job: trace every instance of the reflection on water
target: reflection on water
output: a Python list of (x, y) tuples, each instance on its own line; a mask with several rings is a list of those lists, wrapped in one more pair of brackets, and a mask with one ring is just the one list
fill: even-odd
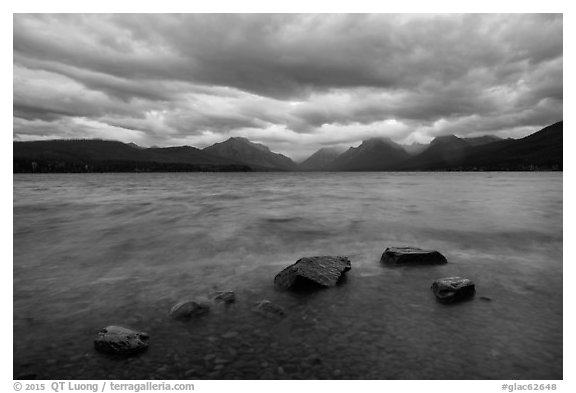
[[(197, 379), (322, 378), (341, 379), (562, 379), (562, 175), (557, 173), (232, 173), (14, 175), (14, 376), (48, 379)], [(353, 264), (345, 282), (335, 288), (305, 294), (276, 291), (273, 287), (273, 275), (302, 256), (347, 255)], [(152, 336), (150, 349), (140, 356), (122, 360), (94, 352), (91, 341), (98, 330), (113, 323), (148, 332)], [(189, 322), (173, 321), (166, 315), (173, 304), (182, 298), (211, 294), (215, 290), (234, 290), (238, 296), (236, 305), (214, 308), (208, 315)], [(448, 257), (448, 265), (416, 268), (385, 268), (378, 260), (385, 247), (405, 245), (437, 249)], [(477, 283), (477, 297), (472, 301), (452, 306), (437, 304), (429, 288), (433, 279), (453, 275), (466, 276)], [(281, 321), (269, 320), (249, 311), (255, 302), (265, 298), (284, 306), (289, 316)]]

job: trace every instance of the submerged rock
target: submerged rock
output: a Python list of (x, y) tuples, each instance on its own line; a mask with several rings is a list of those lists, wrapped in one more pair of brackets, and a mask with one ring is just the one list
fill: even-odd
[(201, 300), (185, 300), (176, 304), (171, 308), (170, 312), (170, 316), (174, 319), (189, 319), (189, 318), (207, 313), (210, 309), (210, 306), (208, 302)]
[(286, 268), (276, 275), (274, 282), (275, 286), (285, 289), (300, 285), (315, 284), (326, 287), (334, 287), (343, 274), (351, 269), (351, 262), (347, 257), (339, 256), (316, 256), (302, 258), (292, 265)]
[(233, 291), (217, 291), (213, 297), (213, 301), (216, 303), (222, 303), (229, 304), (234, 303), (236, 299), (235, 294)]
[(94, 341), (95, 348), (99, 351), (112, 354), (127, 355), (142, 351), (148, 348), (149, 342), (149, 335), (143, 332), (139, 332), (126, 328), (118, 326), (109, 326), (99, 331)]
[(258, 302), (252, 310), (253, 311), (259, 314), (267, 317), (278, 318), (282, 318), (286, 316), (286, 313), (282, 307), (276, 304), (275, 304), (268, 300), (263, 300)]
[(439, 302), (446, 303), (451, 303), (467, 299), (473, 297), (475, 293), (475, 285), (471, 280), (459, 277), (447, 277), (449, 278), (444, 278), (434, 281), (431, 288)]
[(440, 252), (432, 250), (426, 250), (414, 247), (390, 247), (385, 250), (381, 258), (381, 262), (396, 265), (423, 265), (446, 264), (447, 260)]

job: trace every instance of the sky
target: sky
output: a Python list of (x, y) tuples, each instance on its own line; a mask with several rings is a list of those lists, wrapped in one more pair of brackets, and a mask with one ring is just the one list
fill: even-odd
[(68, 138), (97, 138), (119, 140), (145, 146), (193, 146), (202, 148), (235, 136), (242, 136), (300, 161), (322, 147), (349, 148), (371, 137), (387, 137), (399, 143), (426, 143), (440, 135), (522, 137), (563, 119), (563, 20), (561, 14), (275, 14), (91, 14), (13, 14), (13, 139), (20, 141)]

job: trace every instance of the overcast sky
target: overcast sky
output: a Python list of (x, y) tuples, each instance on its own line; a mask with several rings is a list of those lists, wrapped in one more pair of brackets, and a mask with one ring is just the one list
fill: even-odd
[(562, 15), (393, 15), (385, 14), (363, 15), (124, 15), (22, 15), (14, 15), (14, 121), (13, 136), (15, 140), (67, 138), (105, 138), (151, 146), (189, 145), (201, 148), (234, 136), (243, 136), (299, 160), (323, 146), (353, 146), (370, 137), (387, 136), (400, 143), (426, 142), (439, 135), (472, 136), (494, 134), (504, 137), (521, 137), (562, 119), (563, 86)]

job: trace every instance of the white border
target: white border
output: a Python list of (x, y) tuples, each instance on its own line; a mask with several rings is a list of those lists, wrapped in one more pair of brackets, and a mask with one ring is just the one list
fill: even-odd
[[(194, 2), (179, 0), (166, 0), (150, 2), (134, 1), (102, 0), (90, 3), (68, 0), (23, 0), (17, 1), (9, 0), (1, 5), (0, 35), (4, 57), (1, 63), (2, 69), (2, 120), (4, 139), (0, 145), (2, 162), (0, 167), (3, 187), (1, 208), (2, 226), (2, 254), (1, 272), (3, 280), (1, 292), (2, 308), (5, 318), (2, 325), (2, 336), (5, 346), (2, 356), (1, 379), (1, 391), (13, 392), (12, 369), (12, 255), (12, 204), (9, 199), (12, 183), (12, 133), (7, 131), (12, 127), (12, 60), (12, 13), (29, 12), (210, 12), (438, 12), (547, 12), (564, 13), (564, 69), (568, 70), (564, 76), (564, 96), (565, 108), (574, 108), (573, 92), (574, 78), (569, 70), (575, 70), (573, 37), (576, 37), (574, 7), (567, 1), (510, 1), (486, 0), (471, 4), (467, 2), (451, 0), (404, 0), (400, 2), (357, 0), (343, 4), (325, 0), (320, 1), (300, 0), (281, 2), (258, 0), (233, 1), (213, 0), (206, 2)], [(269, 392), (273, 388), (275, 393), (288, 392), (293, 393), (294, 389), (324, 389), (333, 391), (400, 392), (420, 391), (433, 392), (460, 391), (473, 392), (500, 392), (502, 383), (515, 381), (253, 381), (196, 381), (196, 391), (214, 391)], [(574, 311), (572, 306), (574, 298), (571, 285), (574, 274), (575, 252), (570, 248), (564, 246), (564, 381), (540, 381), (543, 383), (556, 383), (559, 391), (576, 391), (574, 352)], [(564, 244), (574, 244), (573, 222), (576, 213), (572, 202), (576, 200), (573, 181), (574, 165), (573, 155), (564, 155)], [(564, 120), (565, 152), (576, 145), (571, 111), (566, 111)], [(525, 381), (535, 383), (539, 381)]]

